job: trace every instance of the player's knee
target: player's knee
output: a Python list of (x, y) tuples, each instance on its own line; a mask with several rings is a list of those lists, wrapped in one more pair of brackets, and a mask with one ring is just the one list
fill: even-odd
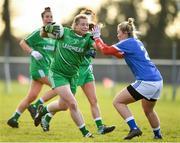
[(116, 97), (113, 101), (113, 105), (116, 109), (118, 102), (116, 99)]
[(148, 108), (143, 108), (143, 110), (146, 116), (150, 116), (148, 115), (150, 114), (154, 111), (152, 109)]
[(69, 106), (70, 110), (77, 110), (77, 103), (76, 102), (72, 102), (68, 104), (70, 105)]
[(37, 97), (37, 94), (30, 94), (29, 96), (28, 94), (28, 99), (29, 103), (33, 102)]
[(61, 110), (64, 111), (68, 110), (68, 106), (67, 105), (63, 105), (65, 106), (61, 107)]
[(60, 110), (65, 111), (69, 110), (68, 109), (68, 107), (64, 107)]

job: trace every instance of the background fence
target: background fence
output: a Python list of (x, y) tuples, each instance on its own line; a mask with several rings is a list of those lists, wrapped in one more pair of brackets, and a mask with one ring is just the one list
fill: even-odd
[[(102, 81), (103, 77), (108, 77), (117, 82), (130, 82), (134, 79), (131, 72), (123, 59), (95, 59), (93, 61), (93, 68), (95, 76), (97, 81)], [(10, 73), (10, 77), (12, 80), (16, 80), (19, 74), (29, 77), (29, 63), (30, 59), (27, 57), (11, 57), (7, 58), (3, 57), (0, 57), (0, 80), (5, 80), (8, 72)], [(162, 74), (164, 81), (164, 83), (167, 83), (172, 84), (174, 79), (176, 79), (180, 78), (180, 60), (174, 60), (176, 61), (170, 60), (161, 59), (152, 60), (156, 65)], [(6, 69), (10, 68), (9, 69), (9, 70)]]
[[(107, 78), (115, 82), (130, 82), (134, 81), (134, 78), (130, 70), (126, 64), (124, 60), (114, 59), (94, 59), (93, 62), (93, 68), (95, 77), (97, 82), (101, 82), (104, 78)], [(9, 90), (9, 85), (12, 79), (13, 80), (17, 80), (20, 74), (26, 77), (29, 77), (29, 63), (30, 59), (26, 57), (11, 57), (7, 58), (3, 57), (0, 57), (0, 80), (4, 80), (5, 81), (7, 90)], [(162, 75), (164, 80), (164, 84), (172, 84), (173, 90), (172, 89), (174, 98), (175, 97), (177, 89), (180, 84), (180, 60), (174, 60), (158, 59), (151, 60), (156, 64)]]

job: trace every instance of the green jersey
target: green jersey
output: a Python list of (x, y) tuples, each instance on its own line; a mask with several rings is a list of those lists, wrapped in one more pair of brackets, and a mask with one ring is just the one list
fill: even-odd
[(56, 41), (56, 47), (55, 52), (56, 50), (51, 66), (51, 71), (55, 73), (60, 74), (67, 77), (72, 77), (78, 74), (80, 64), (85, 61), (84, 57), (86, 53), (90, 48), (94, 42), (91, 38), (91, 34), (89, 33), (85, 34), (87, 35), (81, 36), (77, 35), (72, 29), (64, 27), (64, 33), (63, 37), (57, 40)]
[(55, 41), (54, 39), (46, 38), (42, 38), (40, 35), (40, 29), (38, 29), (33, 32), (27, 37), (26, 36), (25, 40), (27, 43), (32, 49), (37, 51), (42, 54), (43, 57), (39, 60), (37, 60), (33, 57), (31, 55), (30, 71), (30, 75), (32, 79), (36, 80), (43, 77), (48, 75), (48, 72), (53, 55), (55, 46)]

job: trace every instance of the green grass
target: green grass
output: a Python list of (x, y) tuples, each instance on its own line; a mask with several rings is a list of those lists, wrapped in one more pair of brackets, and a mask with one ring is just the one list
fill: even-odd
[[(50, 132), (43, 132), (40, 127), (34, 127), (33, 122), (28, 112), (26, 110), (22, 115), (19, 122), (20, 128), (18, 129), (13, 129), (9, 127), (6, 123), (8, 119), (12, 114), (21, 100), (25, 96), (28, 89), (28, 85), (20, 85), (16, 82), (12, 82), (12, 92), (8, 94), (4, 92), (4, 83), (0, 81), (0, 142), (119, 142), (123, 141), (124, 142), (123, 138), (128, 132), (128, 127), (121, 117), (115, 110), (112, 104), (112, 101), (115, 94), (117, 92), (127, 85), (127, 84), (116, 85), (113, 89), (105, 89), (101, 84), (97, 84), (97, 89), (98, 99), (101, 110), (103, 120), (105, 124), (110, 125), (114, 124), (116, 127), (115, 131), (109, 134), (105, 135), (98, 135), (96, 129), (94, 122), (92, 119), (88, 102), (79, 87), (76, 97), (80, 108), (84, 116), (85, 121), (88, 129), (94, 134), (95, 138), (91, 139), (83, 138), (80, 132), (73, 122), (70, 116), (69, 111), (63, 112), (56, 114), (51, 123)], [(171, 87), (167, 85), (164, 88), (161, 98), (157, 104), (155, 109), (159, 115), (161, 122), (161, 126), (164, 139), (161, 141), (166, 142), (180, 142), (180, 94), (177, 93), (176, 101), (172, 101), (172, 91)], [(143, 134), (140, 138), (135, 138), (130, 141), (137, 142), (156, 142), (152, 138), (153, 136), (152, 131), (144, 114), (141, 107), (141, 103), (137, 102), (129, 106), (135, 118), (137, 123), (142, 130)], [(41, 96), (49, 88), (45, 87), (41, 93)]]

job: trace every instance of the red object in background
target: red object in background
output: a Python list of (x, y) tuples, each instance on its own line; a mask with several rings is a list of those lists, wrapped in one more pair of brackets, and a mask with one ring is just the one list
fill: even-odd
[(24, 85), (29, 84), (30, 81), (29, 78), (21, 74), (19, 74), (17, 78), (17, 79), (19, 83)]
[(105, 77), (107, 78), (103, 78), (102, 82), (104, 87), (107, 88), (112, 88), (114, 85), (114, 81), (112, 79)]

